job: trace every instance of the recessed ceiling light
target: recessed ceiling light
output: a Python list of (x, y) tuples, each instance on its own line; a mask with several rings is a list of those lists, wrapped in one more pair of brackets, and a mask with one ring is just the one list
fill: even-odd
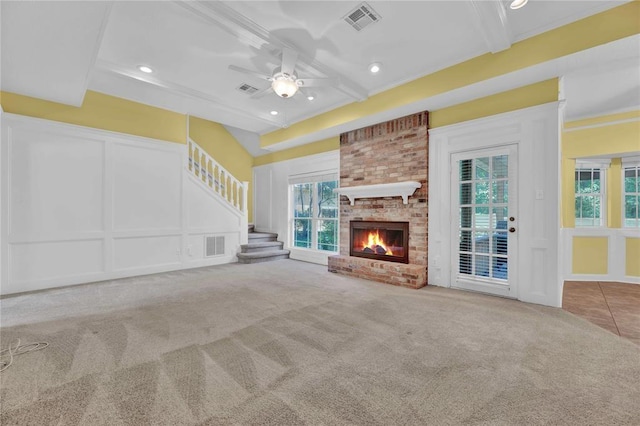
[(374, 74), (378, 73), (381, 69), (381, 63), (377, 63), (377, 62), (369, 65), (369, 71)]
[(145, 73), (152, 73), (153, 71), (153, 69), (147, 66), (141, 65), (137, 67), (139, 70)]
[(315, 98), (315, 96), (313, 95), (308, 95), (307, 98), (309, 101), (313, 101)]
[(521, 8), (527, 4), (528, 0), (513, 0), (510, 5), (510, 8), (514, 10), (517, 9)]
[(273, 111), (270, 112), (270, 114), (276, 116), (274, 115), (278, 115), (278, 111), (273, 110)]

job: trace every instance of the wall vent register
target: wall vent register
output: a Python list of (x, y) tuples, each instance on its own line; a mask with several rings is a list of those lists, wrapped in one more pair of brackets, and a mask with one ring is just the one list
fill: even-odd
[(205, 257), (219, 256), (224, 254), (225, 244), (225, 236), (205, 236)]

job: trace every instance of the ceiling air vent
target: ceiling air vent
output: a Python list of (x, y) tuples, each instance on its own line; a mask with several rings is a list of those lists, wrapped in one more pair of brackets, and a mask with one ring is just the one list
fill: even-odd
[(361, 4), (356, 8), (349, 12), (343, 19), (358, 31), (362, 30), (370, 24), (378, 22), (382, 17), (376, 12), (365, 2)]
[(239, 86), (236, 89), (244, 93), (248, 94), (252, 94), (256, 93), (259, 89), (246, 83), (244, 83)]

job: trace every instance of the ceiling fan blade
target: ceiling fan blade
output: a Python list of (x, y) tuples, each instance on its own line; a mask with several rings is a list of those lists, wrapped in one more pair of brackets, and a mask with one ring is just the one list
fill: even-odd
[(229, 65), (228, 69), (238, 72), (251, 75), (267, 81), (271, 81), (273, 77), (264, 74), (233, 65)]
[(266, 88), (258, 91), (251, 95), (250, 98), (253, 99), (259, 99), (272, 92), (273, 92), (273, 90), (271, 86), (270, 86)]
[(339, 80), (335, 78), (317, 79), (310, 79), (304, 78), (306, 79), (300, 79), (296, 80), (297, 84), (301, 87), (319, 87), (336, 86), (339, 84)]
[(298, 53), (290, 48), (285, 47), (282, 51), (282, 59), (281, 72), (291, 75), (293, 74), (298, 57)]

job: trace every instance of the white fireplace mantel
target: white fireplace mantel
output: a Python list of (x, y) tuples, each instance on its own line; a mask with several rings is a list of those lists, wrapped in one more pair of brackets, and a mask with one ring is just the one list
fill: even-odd
[(408, 197), (414, 193), (416, 189), (420, 188), (423, 185), (417, 181), (406, 181), (394, 183), (354, 186), (334, 189), (333, 191), (346, 196), (349, 198), (351, 205), (354, 205), (356, 198), (376, 198), (401, 196), (404, 204), (408, 204)]

